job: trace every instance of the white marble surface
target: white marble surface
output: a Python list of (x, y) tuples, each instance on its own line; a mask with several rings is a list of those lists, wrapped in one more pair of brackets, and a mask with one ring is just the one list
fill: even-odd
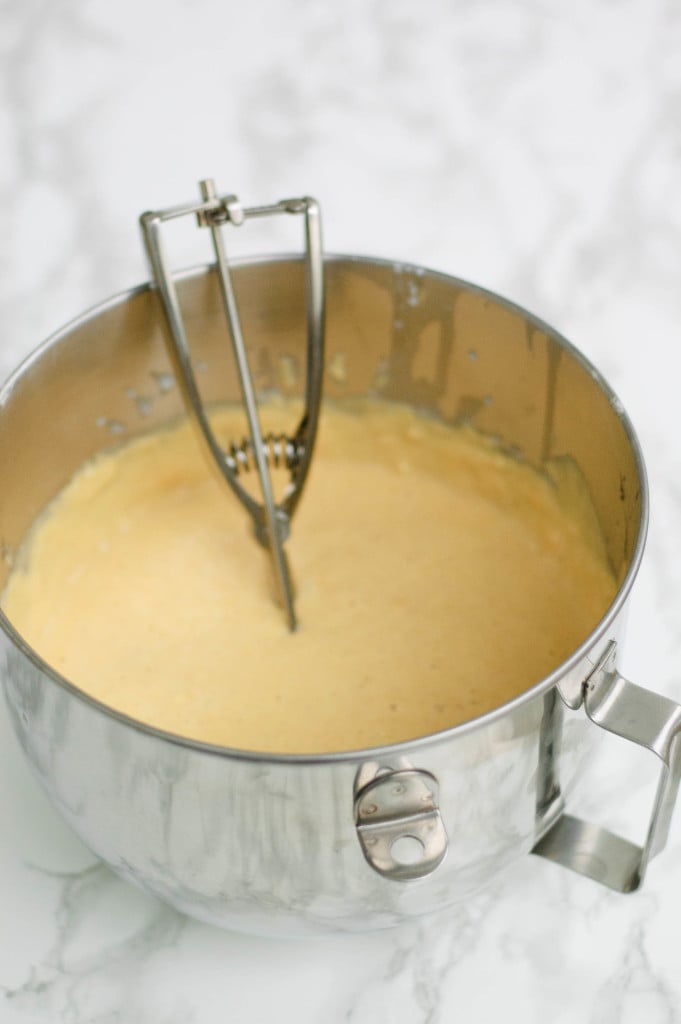
[[(0, 7), (0, 173), (2, 376), (48, 332), (89, 305), (146, 276), (136, 224), (139, 211), (192, 197), (195, 180), (209, 175), (250, 202), (309, 192), (323, 201), (327, 249), (390, 256), (457, 273), (514, 298), (558, 327), (604, 371), (634, 420), (646, 455), (652, 493), (650, 543), (634, 596), (623, 668), (634, 679), (681, 700), (681, 463), (677, 382), (681, 363), (681, 10), (669, 0), (574, 0), (569, 5), (546, 0), (398, 0), (196, 1), (9, 0)], [(454, 1020), (618, 1024), (681, 1022), (681, 819), (640, 894), (623, 898), (529, 857), (469, 904), (400, 932), (290, 944), (228, 934), (187, 920), (122, 883), (96, 861), (53, 812), (22, 760), (3, 708), (0, 718), (0, 1023), (45, 1021), (160, 1024), (267, 1021), (441, 1024)], [(604, 741), (601, 766), (585, 788), (577, 809), (640, 836), (652, 796), (650, 777), (620, 743)], [(269, 227), (247, 244), (262, 251), (294, 242)], [(187, 237), (179, 262), (202, 258)]]

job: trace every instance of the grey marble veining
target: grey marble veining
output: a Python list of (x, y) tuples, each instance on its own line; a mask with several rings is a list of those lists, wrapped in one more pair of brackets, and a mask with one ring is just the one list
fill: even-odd
[[(0, 221), (4, 240), (0, 256), (0, 367), (4, 376), (42, 337), (84, 308), (146, 276), (135, 218), (141, 210), (187, 198), (196, 179), (209, 174), (253, 202), (308, 190), (323, 202), (327, 245), (332, 250), (384, 255), (457, 273), (515, 298), (561, 330), (605, 372), (633, 418), (646, 455), (652, 495), (650, 542), (632, 600), (624, 669), (631, 678), (681, 700), (681, 512), (678, 404), (681, 253), (680, 8), (668, 2), (581, 0), (561, 7), (538, 0), (415, 4), (413, 0), (365, 3), (184, 3), (60, 3), (12, 0), (0, 9)], [(179, 917), (101, 868), (54, 814), (25, 767), (3, 711), (0, 717), (0, 1022), (48, 1021), (165, 1024), (279, 1020), (409, 1024), (491, 1020), (667, 1024), (681, 1019), (678, 943), (681, 900), (681, 833), (677, 817), (667, 851), (652, 866), (642, 893), (620, 898), (535, 859), (520, 860), (500, 880), (453, 912), (394, 933), (289, 945), (224, 933)], [(638, 762), (612, 741), (582, 789), (580, 810), (593, 818), (609, 803), (613, 827), (637, 831), (649, 812), (652, 789)], [(298, 239), (277, 232), (238, 243), (261, 250), (292, 247)], [(203, 258), (190, 240), (180, 239), (180, 264)]]

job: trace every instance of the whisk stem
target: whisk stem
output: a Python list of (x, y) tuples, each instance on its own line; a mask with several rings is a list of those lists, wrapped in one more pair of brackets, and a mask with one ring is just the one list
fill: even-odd
[[(220, 225), (212, 221), (209, 225), (216, 258), (221, 293), (229, 326), (239, 377), (242, 397), (248, 421), (254, 455), (261, 488), (268, 546), (280, 595), (286, 614), (290, 630), (294, 631), (297, 626), (290, 575), (283, 547), (281, 525), (277, 513), (269, 471), (264, 453), (263, 436), (259, 420), (256, 397), (242, 333), (236, 300)], [(200, 182), (202, 198), (207, 201), (218, 198), (213, 179), (207, 179)]]

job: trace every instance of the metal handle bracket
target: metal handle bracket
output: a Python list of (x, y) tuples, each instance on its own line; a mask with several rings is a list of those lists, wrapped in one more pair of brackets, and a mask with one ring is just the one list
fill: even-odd
[(651, 751), (661, 760), (661, 766), (655, 799), (645, 842), (641, 847), (603, 828), (566, 814), (562, 815), (534, 847), (533, 852), (624, 893), (636, 890), (643, 880), (648, 863), (665, 845), (681, 776), (681, 705), (623, 679), (616, 669), (616, 644), (612, 641), (584, 685), (584, 707), (589, 718), (598, 726)]
[(425, 877), (433, 872), (446, 856), (448, 839), (438, 806), (438, 782), (431, 773), (418, 769), (384, 769), (360, 788), (355, 797), (355, 822), (361, 849), (369, 865), (379, 874), (394, 881), (406, 882)]

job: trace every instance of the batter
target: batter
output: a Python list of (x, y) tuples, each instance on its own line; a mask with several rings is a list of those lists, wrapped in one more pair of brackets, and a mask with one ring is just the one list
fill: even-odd
[[(140, 439), (85, 466), (35, 525), (5, 593), (2, 605), (11, 621), (40, 655), (73, 683), (106, 704), (161, 729), (216, 744), (261, 751), (304, 753), (339, 751), (402, 741), (449, 727), (506, 702), (546, 675), (585, 639), (612, 602), (616, 589), (587, 500), (561, 501), (561, 488), (467, 430), (452, 430), (401, 407), (367, 403), (351, 410), (326, 406), (313, 467), (286, 546), (295, 579), (299, 632), (290, 635), (276, 603), (269, 556), (252, 539), (248, 515), (204, 459), (187, 423)], [(215, 417), (217, 432), (225, 441), (243, 436), (242, 412), (223, 410)]]

